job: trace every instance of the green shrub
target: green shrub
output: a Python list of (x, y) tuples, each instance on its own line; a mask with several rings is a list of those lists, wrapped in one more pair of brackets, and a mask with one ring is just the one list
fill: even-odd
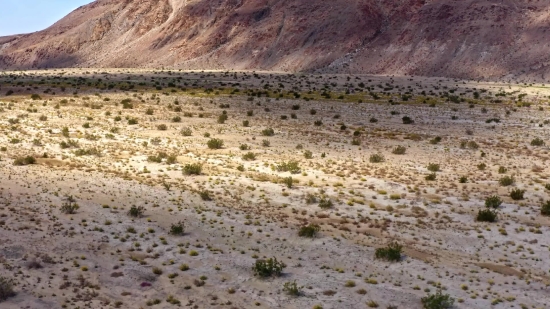
[(166, 124), (161, 124), (157, 126), (157, 129), (161, 131), (166, 131), (168, 128)]
[(131, 118), (128, 120), (128, 124), (131, 125), (136, 125), (138, 122), (139, 121), (135, 118)]
[(401, 118), (403, 119), (402, 120), (403, 124), (411, 124), (415, 122), (410, 118), (411, 117), (405, 116)]
[(34, 164), (36, 163), (36, 159), (35, 158), (31, 156), (26, 156), (28, 157), (20, 157), (15, 159), (13, 163), (13, 165), (17, 166), (21, 166)]
[(254, 263), (253, 270), (255, 275), (264, 278), (274, 276), (280, 276), (282, 273), (282, 271), (286, 266), (283, 262), (278, 262), (276, 258), (270, 258), (266, 260), (260, 259), (256, 260), (255, 265)]
[(545, 216), (550, 216), (550, 201), (547, 201), (542, 205), (541, 210), (541, 214)]
[(424, 309), (447, 309), (452, 307), (454, 303), (454, 299), (449, 296), (451, 295), (446, 294), (442, 294), (441, 290), (437, 290), (436, 294), (429, 295), (421, 299), (422, 304)]
[(316, 235), (320, 230), (320, 226), (316, 224), (309, 224), (309, 225), (301, 227), (298, 233), (299, 236), (302, 237), (314, 238)]
[(427, 167), (428, 170), (434, 172), (438, 172), (440, 169), (440, 165), (438, 164), (433, 163), (429, 163)]
[(132, 217), (142, 217), (144, 213), (145, 209), (143, 206), (137, 206), (133, 205), (128, 212), (128, 215)]
[(218, 123), (220, 124), (224, 124), (225, 122), (228, 118), (227, 114), (223, 114), (219, 116), (217, 120)]
[(0, 302), (5, 300), (15, 295), (16, 294), (13, 289), (14, 283), (13, 285), (13, 280), (2, 276), (0, 276)]
[(499, 174), (503, 174), (507, 172), (507, 168), (503, 166), (500, 166), (498, 170), (498, 171)]
[(502, 203), (502, 201), (499, 196), (495, 195), (487, 198), (486, 198), (485, 202), (485, 206), (488, 208), (493, 208), (495, 209), (499, 207)]
[(244, 151), (246, 150), (250, 150), (251, 148), (249, 145), (245, 144), (241, 144), (239, 147), (239, 149)]
[(319, 204), (318, 206), (323, 209), (328, 209), (333, 207), (333, 203), (330, 199), (326, 198), (322, 198), (319, 200)]
[(429, 181), (433, 181), (436, 180), (437, 176), (436, 173), (430, 173), (432, 174), (427, 174), (429, 175), (425, 176), (425, 180)]
[(293, 178), (289, 176), (290, 177), (286, 177), (282, 179), (282, 181), (289, 189), (292, 188), (294, 182)]
[(530, 144), (532, 145), (530, 146), (543, 146), (545, 144), (543, 140), (539, 138), (536, 138), (532, 140)]
[(243, 127), (249, 127), (250, 123), (248, 120), (244, 120), (242, 123)]
[(497, 219), (497, 211), (488, 208), (486, 209), (479, 210), (477, 215), (476, 220), (482, 222), (495, 222)]
[(180, 133), (182, 136), (186, 136), (187, 137), (192, 135), (192, 130), (189, 128), (183, 128), (180, 132)]
[(256, 159), (256, 155), (252, 152), (250, 152), (246, 153), (246, 154), (242, 156), (242, 159), (248, 161), (252, 161)]
[(459, 183), (467, 183), (468, 179), (466, 176), (461, 176), (459, 179)]
[(353, 138), (351, 142), (352, 145), (359, 146), (361, 144), (361, 140), (357, 138)]
[(282, 162), (276, 166), (276, 170), (279, 172), (289, 172), (292, 174), (298, 174), (302, 171), (301, 170), (297, 161), (289, 161), (287, 162)]
[(432, 144), (437, 144), (441, 142), (442, 138), (438, 136), (434, 138), (429, 141), (431, 145)]
[(292, 282), (288, 282), (284, 283), (283, 290), (283, 291), (289, 295), (294, 296), (298, 296), (302, 294), (302, 289), (303, 287), (297, 285), (296, 282), (296, 281)]
[(510, 192), (510, 197), (514, 200), (523, 200), (524, 198), (524, 196), (525, 190), (517, 189), (515, 189)]
[(182, 120), (180, 116), (176, 116), (172, 118), (172, 122), (177, 123), (181, 122), (181, 120)]
[(392, 151), (392, 153), (398, 155), (402, 155), (406, 153), (406, 147), (399, 145), (400, 146), (396, 146)]
[(401, 245), (396, 242), (391, 242), (393, 243), (389, 243), (386, 247), (376, 249), (375, 254), (375, 258), (379, 259), (383, 259), (392, 262), (396, 262), (401, 260), (402, 250), (403, 249)]
[(478, 170), (485, 170), (486, 166), (486, 165), (485, 163), (481, 163), (477, 165)]
[(198, 163), (193, 163), (195, 164), (186, 164), (183, 169), (183, 173), (187, 175), (200, 175), (202, 171), (202, 165)]
[(273, 129), (271, 128), (267, 128), (261, 131), (261, 132), (263, 136), (273, 136), (275, 133)]
[(208, 149), (220, 149), (222, 148), (224, 144), (223, 140), (215, 138), (211, 139), (207, 142)]
[(205, 201), (210, 201), (212, 200), (212, 196), (211, 198), (209, 191), (205, 190), (201, 191), (200, 190), (199, 194), (202, 200)]
[(380, 163), (384, 161), (385, 159), (383, 155), (381, 154), (372, 154), (369, 158), (369, 162), (374, 163)]
[(185, 230), (184, 223), (181, 221), (178, 222), (173, 224), (172, 223), (170, 230), (170, 234), (175, 235), (183, 235)]
[(313, 157), (313, 155), (311, 151), (307, 150), (305, 150), (304, 153), (304, 157), (307, 159), (312, 159)]
[(515, 180), (513, 176), (505, 176), (499, 179), (499, 184), (502, 186), (509, 186), (513, 184), (514, 184)]

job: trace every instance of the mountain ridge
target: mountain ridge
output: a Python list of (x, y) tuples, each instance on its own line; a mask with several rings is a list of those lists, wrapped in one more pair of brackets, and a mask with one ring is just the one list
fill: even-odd
[(296, 72), (392, 74), (434, 76), (474, 79), (545, 81), (550, 71), (550, 4), (535, 0), (490, 0), (484, 1), (458, 0), (337, 0), (328, 2), (317, 0), (186, 0), (98, 0), (74, 11), (47, 29), (33, 33), (0, 38), (0, 69), (24, 69), (54, 67), (170, 67), (183, 69), (268, 70)]

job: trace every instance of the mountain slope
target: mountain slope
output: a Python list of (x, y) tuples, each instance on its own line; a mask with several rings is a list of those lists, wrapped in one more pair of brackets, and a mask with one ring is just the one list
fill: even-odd
[(0, 68), (32, 68), (70, 66), (93, 67), (158, 67), (163, 66), (188, 69), (239, 69), (397, 74), (458, 77), (474, 79), (518, 79), (545, 80), (550, 72), (550, 3), (540, 0), (307, 0), (99, 0), (76, 10), (46, 30), (30, 34), (0, 38)]

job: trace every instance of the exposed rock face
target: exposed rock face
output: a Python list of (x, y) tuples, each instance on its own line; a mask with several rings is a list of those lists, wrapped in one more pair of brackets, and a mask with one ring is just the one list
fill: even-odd
[(309, 71), (353, 73), (404, 74), (457, 77), (475, 79), (507, 79), (546, 80), (550, 71), (550, 3), (541, 0), (282, 0), (98, 0), (76, 10), (46, 30), (34, 33), (0, 38), (0, 68), (35, 68), (69, 66), (94, 67), (171, 67), (189, 69), (244, 69), (290, 71)]

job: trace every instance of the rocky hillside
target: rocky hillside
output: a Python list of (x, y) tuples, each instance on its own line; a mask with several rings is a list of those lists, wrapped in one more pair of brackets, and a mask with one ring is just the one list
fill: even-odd
[(46, 30), (34, 33), (0, 38), (0, 68), (88, 67), (170, 67), (186, 69), (222, 69), (391, 74), (406, 74), (479, 79), (522, 80), (544, 80), (550, 77), (550, 3), (542, 0), (246, 0), (98, 0), (76, 10)]

